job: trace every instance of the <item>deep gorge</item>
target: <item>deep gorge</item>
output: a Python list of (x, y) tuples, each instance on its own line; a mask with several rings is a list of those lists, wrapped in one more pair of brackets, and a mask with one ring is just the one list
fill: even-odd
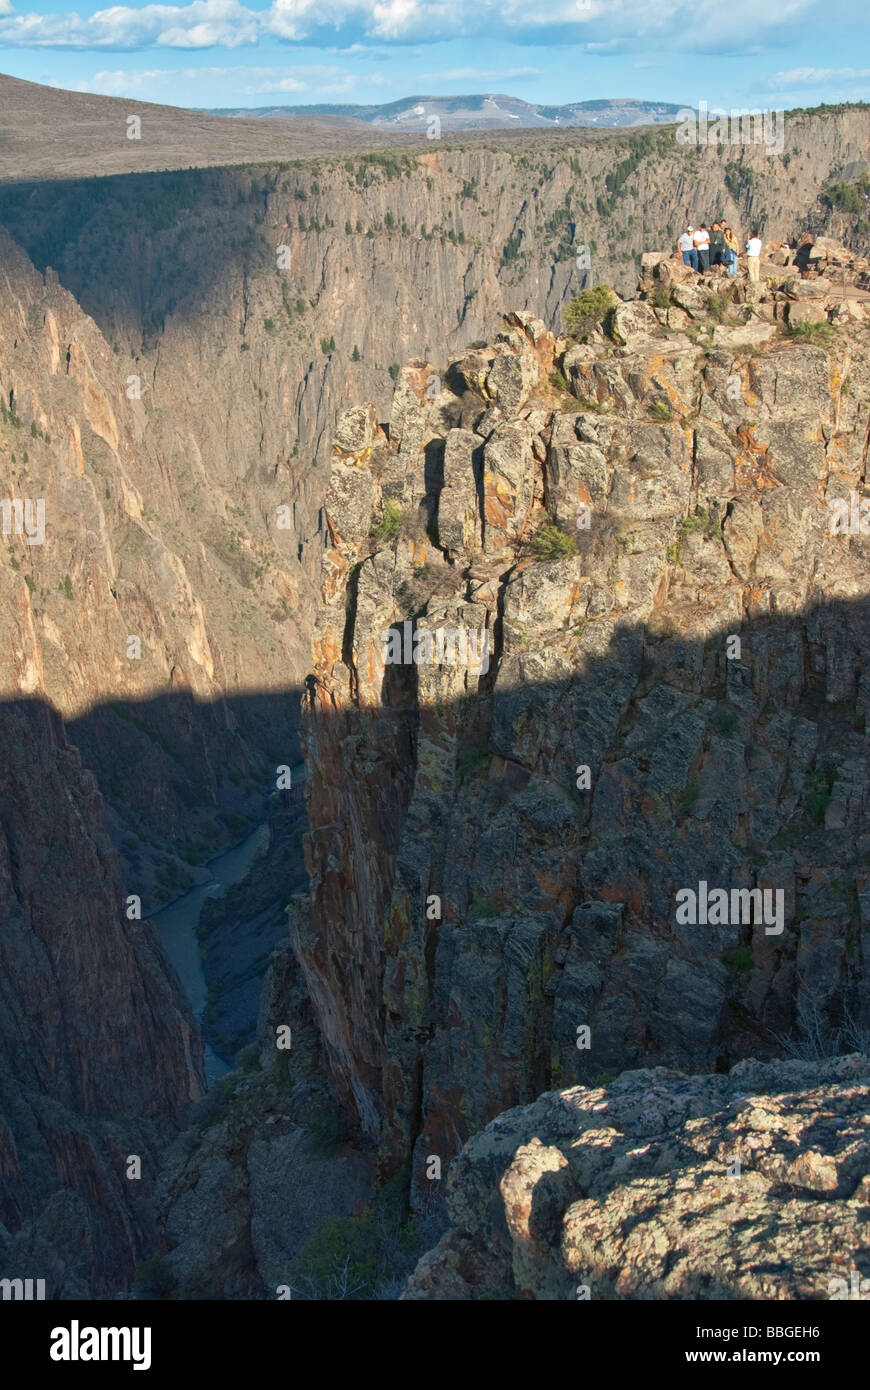
[[(335, 1173), (334, 1209), (351, 1212), (380, 1176), (404, 1175), (421, 1202), (420, 1162), (433, 1151), (448, 1161), (468, 1134), (502, 1110), (575, 1078), (577, 1011), (615, 1018), (588, 1078), (652, 1062), (719, 1070), (792, 1025), (799, 999), (795, 964), (723, 939), (710, 961), (685, 943), (664, 962), (666, 875), (655, 859), (671, 797), (688, 874), (711, 850), (691, 824), (699, 800), (745, 848), (747, 872), (783, 872), (790, 815), (810, 839), (821, 794), (855, 840), (848, 863), (792, 865), (790, 885), (807, 918), (802, 948), (826, 977), (834, 1009), (863, 973), (864, 937), (839, 926), (857, 902), (863, 915), (861, 796), (827, 775), (830, 760), (863, 758), (862, 591), (835, 578), (782, 599), (785, 659), (770, 657), (769, 612), (737, 592), (790, 586), (757, 538), (798, 532), (813, 559), (818, 538), (806, 522), (813, 486), (838, 468), (846, 489), (863, 479), (865, 348), (849, 348), (855, 394), (832, 401), (826, 354), (786, 345), (768, 359), (707, 360), (687, 341), (643, 388), (615, 360), (562, 363), (573, 398), (612, 399), (621, 421), (581, 412), (550, 383), (562, 307), (584, 282), (573, 249), (592, 247), (591, 281), (633, 293), (642, 250), (666, 247), (693, 206), (764, 223), (773, 237), (822, 219), (817, 188), (866, 158), (867, 113), (794, 117), (782, 161), (755, 149), (679, 151), (670, 132), (570, 144), (457, 143), (386, 155), (4, 187), (0, 220), (0, 460), (9, 490), (46, 499), (50, 541), (42, 548), (4, 537), (3, 769), (0, 871), (5, 934), (0, 1009), (4, 1067), (0, 1170), (3, 1260), (41, 1258), (56, 1296), (107, 1295), (131, 1287), (137, 1263), (168, 1250), (181, 1292), (259, 1297), (277, 1257), (266, 1235), (281, 1181), (309, 1194)], [(206, 876), (206, 862), (265, 821), (273, 828), (260, 869), (207, 908), (204, 941), (218, 979), (227, 936), (278, 932), (288, 906), (296, 951), (253, 952), (211, 1019), (226, 1051), (243, 1044), (244, 1092), (203, 1098), (202, 1039), (147, 917)], [(601, 538), (581, 615), (572, 574), (516, 567), (504, 537), (481, 556), (470, 542), (480, 498), (467, 490), (480, 453), (526, 501), (564, 524), (574, 485), (607, 491), (638, 453), (673, 480), (671, 497), (610, 499), (627, 534)], [(418, 624), (430, 601), (457, 621), (466, 607), (493, 632), (493, 667), (477, 690), (382, 676), (368, 648), (399, 607)], [(716, 629), (648, 632), (670, 566), (677, 624), (699, 592), (729, 591), (736, 620), (750, 624), (748, 676), (731, 673), (714, 650)], [(767, 452), (788, 465), (787, 504), (740, 498), (733, 468), (761, 457), (734, 439), (722, 384), (737, 360)], [(773, 789), (778, 758), (791, 757), (788, 817), (715, 797), (711, 785), (738, 748)], [(478, 389), (499, 329), (506, 361), (534, 359), (536, 400), (506, 381), (500, 401)], [(424, 513), (430, 529), (373, 547), (372, 531), (387, 498)], [(588, 688), (568, 688), (562, 616), (587, 633)], [(586, 760), (600, 773), (599, 802), (577, 826), (571, 768)], [(299, 764), (301, 720), (309, 826), (299, 803), (276, 791), (276, 769)], [(666, 1005), (703, 986), (708, 1000), (665, 1040)], [(667, 761), (629, 768), (652, 730), (670, 731)], [(122, 1180), (119, 1158), (135, 1143), (147, 1160), (141, 1190)], [(654, 393), (669, 393), (691, 434), (647, 414)], [(812, 742), (819, 708), (836, 705), (835, 753)], [(608, 622), (615, 576), (632, 594), (623, 630)], [(275, 1058), (274, 1029), (293, 1018), (295, 1055)], [(219, 1287), (202, 1283), (225, 1240), (232, 1266)], [(196, 1243), (203, 1212), (219, 1210), (213, 1245)], [(419, 909), (431, 891), (446, 903), (439, 929)], [(678, 535), (681, 519), (702, 507), (716, 522)], [(834, 922), (842, 950), (825, 955), (818, 922)], [(510, 1015), (510, 1036), (496, 1066), (494, 1022)], [(532, 332), (501, 317), (518, 309), (541, 320)], [(143, 922), (124, 916), (128, 894), (142, 897)], [(586, 735), (563, 756), (568, 719)], [(313, 1124), (327, 1153), (302, 1153)], [(63, 1008), (50, 988), (64, 960)], [(438, 407), (425, 404), (430, 375), (439, 380)], [(553, 824), (543, 787), (559, 789)], [(649, 858), (631, 864), (624, 835)], [(790, 716), (765, 707), (769, 688)], [(26, 1017), (14, 981), (27, 978)]]

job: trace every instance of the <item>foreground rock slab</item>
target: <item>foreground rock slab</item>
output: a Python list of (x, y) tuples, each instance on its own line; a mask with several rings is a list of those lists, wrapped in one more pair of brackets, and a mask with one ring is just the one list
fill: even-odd
[(663, 1068), (625, 1072), (607, 1086), (547, 1092), (531, 1105), (506, 1111), (468, 1142), (450, 1167), (446, 1200), (453, 1226), (419, 1263), (402, 1296), (405, 1300), (501, 1298), (534, 1299), (824, 1300), (847, 1297), (870, 1276), (870, 1059), (859, 1054), (816, 1062), (741, 1062), (726, 1075), (689, 1076)]

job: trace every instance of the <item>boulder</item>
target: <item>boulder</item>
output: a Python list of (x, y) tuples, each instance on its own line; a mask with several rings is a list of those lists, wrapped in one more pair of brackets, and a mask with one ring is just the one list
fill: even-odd
[(672, 299), (675, 305), (681, 308), (693, 319), (701, 319), (707, 314), (707, 297), (700, 288), (693, 284), (679, 284), (672, 290)]
[(664, 285), (669, 288), (674, 285), (686, 283), (696, 278), (696, 273), (680, 259), (668, 259), (661, 261), (652, 268), (651, 273), (654, 281)]
[(683, 309), (677, 306), (672, 306), (666, 310), (666, 319), (667, 327), (673, 331), (682, 332), (688, 327), (691, 321), (690, 315)]
[(539, 364), (534, 354), (529, 351), (502, 353), (494, 359), (486, 379), (486, 390), (490, 398), (496, 401), (506, 414), (516, 414), (525, 403), (540, 378)]
[(488, 399), (486, 382), (493, 358), (493, 353), (491, 349), (485, 352), (474, 350), (450, 363), (448, 375), (465, 390), (471, 391), (484, 399)]
[(371, 448), (378, 427), (375, 409), (370, 405), (360, 405), (344, 412), (338, 419), (333, 438), (334, 448), (342, 453), (350, 453), (357, 454)]
[(532, 432), (527, 420), (512, 420), (497, 427), (484, 446), (483, 497), (485, 520), (484, 542), (487, 553), (499, 553), (510, 539), (516, 539), (523, 530), (536, 495), (542, 490), (535, 482), (541, 475), (532, 450)]
[(799, 299), (804, 300), (824, 298), (830, 291), (830, 284), (825, 279), (817, 278), (813, 279), (800, 279), (789, 286), (789, 292)]
[(725, 1075), (689, 1076), (663, 1067), (625, 1072), (604, 1085), (548, 1091), (535, 1102), (500, 1115), (467, 1143), (450, 1167), (446, 1203), (452, 1227), (419, 1263), (400, 1297), (405, 1300), (504, 1298), (534, 1300), (822, 1300), (851, 1297), (854, 1281), (870, 1280), (870, 1250), (865, 1233), (870, 1210), (870, 1159), (864, 1123), (870, 1098), (870, 1058), (856, 1054), (823, 1061), (740, 1062)]
[(770, 340), (775, 332), (774, 324), (763, 322), (750, 322), (744, 325), (733, 326), (715, 325), (713, 332), (713, 343), (715, 347), (729, 348), (750, 347), (758, 347)]
[(790, 327), (795, 327), (801, 324), (810, 323), (827, 323), (828, 316), (824, 303), (817, 300), (805, 300), (797, 302), (789, 302), (787, 306), (787, 318)]
[(866, 320), (870, 306), (870, 301), (862, 301), (854, 299), (846, 299), (842, 300), (835, 300), (830, 306), (830, 316), (832, 321), (837, 324), (855, 324)]
[(651, 338), (661, 337), (661, 327), (651, 305), (641, 301), (630, 301), (618, 304), (610, 318), (609, 331), (614, 340), (621, 346), (634, 350), (640, 345), (645, 343)]

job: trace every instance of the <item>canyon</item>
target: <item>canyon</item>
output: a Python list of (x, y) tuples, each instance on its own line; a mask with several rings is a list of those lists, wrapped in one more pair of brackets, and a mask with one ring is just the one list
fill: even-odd
[[(432, 1196), (425, 1168), (434, 1155), (447, 1173), (465, 1144), (499, 1114), (561, 1087), (605, 1085), (628, 1067), (725, 1073), (748, 1057), (771, 1060), (815, 1009), (822, 1029), (866, 1031), (866, 567), (859, 537), (829, 535), (825, 502), (865, 485), (868, 345), (860, 314), (822, 307), (835, 336), (823, 345), (795, 333), (806, 295), (783, 267), (780, 286), (699, 289), (669, 261), (643, 272), (642, 252), (669, 246), (688, 215), (705, 208), (782, 239), (806, 227), (866, 251), (865, 234), (818, 198), (819, 187), (865, 169), (870, 117), (849, 111), (791, 114), (783, 151), (678, 148), (672, 132), (545, 132), (363, 147), (226, 167), (33, 176), (0, 169), (0, 457), (6, 494), (45, 505), (44, 543), (4, 534), (0, 799), (2, 1130), (0, 1134), (0, 1263), (8, 1277), (46, 1277), (50, 1297), (106, 1296), (138, 1286), (190, 1297), (267, 1297), (327, 1219), (351, 1222), (392, 1183), (402, 1184), (422, 1241), (463, 1220)], [(243, 880), (206, 904), (199, 924), (210, 1016), (197, 1020), (149, 918), (209, 876), (208, 862), (265, 825), (264, 852)], [(792, 924), (784, 940), (674, 923), (674, 889), (704, 880), (784, 892)], [(491, 634), (489, 667), (384, 664), (382, 632), (403, 623)], [(563, 335), (562, 310), (581, 287), (603, 281), (628, 297), (586, 344)], [(233, 1072), (206, 1094), (201, 1029)], [(278, 774), (305, 761), (305, 777), (287, 794)], [(141, 1182), (124, 1176), (129, 1154), (143, 1158)], [(592, 508), (588, 534), (574, 527), (579, 504)], [(724, 637), (738, 631), (742, 656), (727, 658)], [(275, 1048), (279, 1027), (293, 1028), (290, 1053)], [(578, 1026), (591, 1027), (592, 1049), (577, 1050)]]

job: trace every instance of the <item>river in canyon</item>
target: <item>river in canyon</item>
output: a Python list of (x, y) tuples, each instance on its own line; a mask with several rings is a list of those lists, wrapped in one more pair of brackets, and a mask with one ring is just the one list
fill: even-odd
[[(207, 866), (209, 878), (194, 887), (153, 916), (152, 920), (159, 931), (162, 942), (181, 980), (199, 1024), (203, 1027), (208, 991), (200, 951), (197, 927), (204, 902), (242, 880), (249, 872), (257, 856), (267, 848), (269, 837), (268, 823), (262, 823), (242, 842), (213, 859)], [(211, 1085), (230, 1070), (230, 1065), (218, 1056), (207, 1042), (205, 1048), (205, 1072), (207, 1084)]]

